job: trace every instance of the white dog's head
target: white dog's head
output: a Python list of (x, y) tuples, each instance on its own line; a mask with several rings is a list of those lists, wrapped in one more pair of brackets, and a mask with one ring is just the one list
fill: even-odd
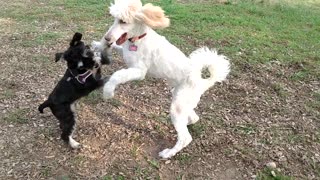
[(151, 4), (145, 4), (143, 7), (140, 0), (115, 0), (114, 4), (111, 4), (110, 9), (110, 14), (115, 18), (114, 23), (107, 32), (104, 37), (108, 44), (112, 44), (114, 41), (118, 45), (122, 44), (129, 38), (140, 35), (144, 33), (148, 27), (155, 29), (159, 29), (164, 28), (169, 26), (170, 22), (169, 18), (166, 17), (161, 7), (155, 6)]

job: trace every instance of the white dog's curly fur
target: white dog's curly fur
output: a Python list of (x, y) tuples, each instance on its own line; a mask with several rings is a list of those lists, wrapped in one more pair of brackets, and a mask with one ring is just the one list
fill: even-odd
[[(115, 19), (113, 24), (100, 42), (93, 42), (93, 46), (101, 50), (110, 45), (121, 51), (125, 62), (129, 67), (115, 72), (104, 86), (103, 93), (105, 99), (113, 97), (115, 88), (120, 84), (135, 80), (143, 80), (146, 75), (153, 77), (166, 79), (170, 85), (174, 88), (172, 92), (173, 98), (170, 110), (171, 119), (178, 135), (178, 140), (174, 147), (170, 149), (166, 149), (158, 154), (163, 158), (169, 158), (173, 156), (191, 142), (192, 138), (188, 130), (187, 125), (197, 122), (199, 118), (194, 109), (197, 105), (202, 94), (216, 82), (220, 82), (224, 80), (230, 71), (228, 59), (222, 55), (218, 55), (215, 50), (211, 50), (205, 47), (197, 50), (187, 57), (176, 47), (166, 40), (166, 38), (156, 33), (153, 29), (169, 27), (170, 21), (165, 15), (163, 10), (159, 7), (148, 4), (142, 6), (141, 0), (115, 0), (114, 4), (111, 4), (110, 13)], [(201, 75), (203, 69), (209, 69), (210, 74), (209, 78), (203, 79)]]

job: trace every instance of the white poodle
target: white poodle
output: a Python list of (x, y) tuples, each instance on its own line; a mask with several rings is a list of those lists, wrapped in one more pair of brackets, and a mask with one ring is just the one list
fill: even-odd
[[(164, 12), (160, 7), (149, 4), (142, 5), (141, 0), (116, 0), (110, 7), (110, 13), (114, 18), (113, 24), (100, 42), (93, 42), (92, 45), (102, 51), (108, 46), (112, 46), (121, 51), (125, 62), (129, 68), (119, 70), (115, 72), (104, 86), (103, 93), (105, 99), (113, 97), (115, 88), (120, 84), (135, 80), (143, 80), (146, 75), (153, 77), (166, 79), (173, 88), (172, 92), (173, 98), (170, 110), (171, 120), (178, 134), (177, 142), (173, 148), (169, 149), (165, 149), (158, 154), (163, 158), (169, 158), (173, 156), (191, 142), (192, 138), (188, 130), (187, 125), (193, 124), (200, 119), (194, 110), (198, 103), (202, 94), (217, 82), (223, 81), (229, 73), (229, 62), (225, 56), (217, 54), (216, 50), (211, 50), (205, 47), (195, 51), (188, 57), (172, 44), (164, 37), (155, 32), (153, 29), (168, 27), (170, 23), (169, 19), (165, 16)], [(207, 69), (210, 73), (210, 77), (206, 79), (202, 78), (202, 70)]]

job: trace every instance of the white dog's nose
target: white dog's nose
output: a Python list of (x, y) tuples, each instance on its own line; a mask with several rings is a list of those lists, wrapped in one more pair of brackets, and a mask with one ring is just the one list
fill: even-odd
[(107, 42), (111, 41), (111, 38), (110, 37), (106, 37), (105, 35), (105, 39)]

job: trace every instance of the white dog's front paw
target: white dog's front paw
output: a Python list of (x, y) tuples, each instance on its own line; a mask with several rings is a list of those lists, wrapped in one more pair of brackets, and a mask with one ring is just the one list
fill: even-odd
[(170, 158), (176, 154), (178, 152), (174, 149), (165, 149), (159, 153), (159, 156), (162, 158), (166, 159)]
[(91, 44), (92, 47), (94, 51), (98, 51), (101, 52), (102, 50), (102, 43), (98, 41), (93, 41)]
[(103, 91), (103, 98), (106, 100), (114, 97), (114, 89), (116, 89), (107, 85), (105, 85)]

